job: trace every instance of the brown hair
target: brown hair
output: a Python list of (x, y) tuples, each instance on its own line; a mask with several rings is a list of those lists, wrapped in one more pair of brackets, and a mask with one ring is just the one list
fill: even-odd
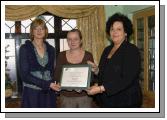
[(80, 47), (82, 47), (82, 34), (80, 30), (78, 29), (73, 29), (69, 31), (68, 31), (67, 35), (72, 32), (77, 32), (81, 41)]
[(30, 38), (33, 42), (34, 38), (33, 31), (37, 26), (41, 26), (45, 29), (45, 33), (44, 40), (47, 38), (48, 34), (48, 29), (45, 23), (42, 19), (36, 18), (38, 19), (33, 20), (30, 26)]

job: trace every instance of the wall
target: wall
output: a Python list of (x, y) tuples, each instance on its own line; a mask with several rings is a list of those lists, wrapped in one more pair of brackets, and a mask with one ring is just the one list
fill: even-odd
[(109, 16), (110, 16), (117, 12), (120, 12), (126, 15), (133, 14), (133, 12), (134, 12), (147, 8), (152, 6), (150, 5), (107, 5), (105, 6), (106, 20), (107, 20)]
[(122, 12), (123, 10), (123, 6), (107, 5), (105, 6), (106, 20), (107, 22), (108, 17), (112, 15), (117, 12)]
[(153, 6), (151, 5), (125, 5), (124, 7), (123, 5), (123, 10), (125, 14), (130, 14), (137, 11), (147, 8)]

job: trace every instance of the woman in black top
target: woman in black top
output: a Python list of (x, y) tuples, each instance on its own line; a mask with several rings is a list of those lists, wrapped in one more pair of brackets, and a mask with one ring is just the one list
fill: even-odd
[(90, 62), (87, 62), (92, 65), (93, 71), (97, 74), (98, 78), (98, 83), (91, 87), (87, 91), (89, 95), (94, 95), (96, 94), (98, 101), (99, 104), (100, 102), (100, 107), (121, 107), (125, 108), (130, 107), (140, 107), (142, 103), (142, 97), (141, 90), (139, 82), (140, 66), (140, 56), (138, 48), (134, 45), (128, 42), (129, 38), (132, 33), (132, 24), (130, 20), (125, 16), (119, 13), (115, 14), (109, 18), (106, 24), (106, 30), (107, 34), (111, 37), (112, 41), (113, 44), (112, 44), (104, 49), (103, 53), (100, 60), (99, 67), (97, 67), (94, 63)]

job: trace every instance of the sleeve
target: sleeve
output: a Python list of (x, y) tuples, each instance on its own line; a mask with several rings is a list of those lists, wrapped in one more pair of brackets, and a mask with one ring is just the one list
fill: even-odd
[(38, 78), (30, 74), (30, 67), (29, 69), (30, 64), (28, 58), (28, 54), (27, 56), (28, 51), (26, 50), (26, 46), (21, 46), (19, 53), (20, 52), (19, 62), (20, 70), (20, 74), (22, 81), (25, 81), (23, 82), (31, 84), (36, 85), (41, 88), (45, 90), (49, 89), (50, 84), (52, 81), (53, 80), (46, 81)]
[(88, 60), (92, 62), (94, 62), (94, 59), (92, 54), (90, 52), (89, 55)]
[[(92, 72), (91, 73), (91, 84), (90, 82), (91, 87), (94, 83), (97, 83), (97, 79), (96, 75)], [(94, 60), (93, 56), (89, 51), (87, 55), (88, 56), (87, 59), (86, 63), (88, 60), (90, 60), (88, 61), (94, 62)]]
[(108, 47), (106, 48), (105, 48), (101, 56), (100, 61), (98, 66), (99, 68), (99, 72), (97, 76), (96, 77), (98, 80), (99, 85), (103, 84), (102, 83), (101, 79), (102, 80), (103, 69), (104, 70), (105, 59), (108, 54), (108, 51), (110, 51), (110, 48)]
[(51, 73), (51, 77), (54, 83), (54, 71), (56, 62), (55, 64), (56, 60), (55, 59), (55, 51), (54, 47), (51, 46), (51, 52), (48, 54), (51, 54), (51, 71), (50, 69)]
[(124, 53), (122, 69), (120, 74), (112, 79), (112, 77), (111, 75), (111, 80), (105, 83), (103, 83), (104, 87), (106, 91), (107, 95), (112, 95), (124, 90), (131, 86), (134, 82), (138, 82), (138, 77), (140, 70), (140, 55), (138, 49), (132, 49), (130, 50), (124, 52)]
[(62, 64), (63, 58), (62, 57), (62, 53), (59, 53), (58, 58), (57, 56), (56, 63), (54, 73), (54, 80), (58, 83), (60, 83), (61, 72), (62, 70), (62, 66), (63, 62)]

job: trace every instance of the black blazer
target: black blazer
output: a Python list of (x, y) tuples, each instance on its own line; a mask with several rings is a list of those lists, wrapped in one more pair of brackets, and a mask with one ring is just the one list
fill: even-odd
[(101, 107), (138, 107), (140, 106), (142, 102), (142, 98), (140, 86), (139, 82), (140, 66), (140, 56), (138, 48), (134, 45), (128, 42), (124, 41), (111, 58), (109, 60), (107, 57), (111, 50), (113, 46), (113, 45), (110, 46), (105, 48), (101, 57), (99, 65), (98, 83), (104, 86), (105, 90), (105, 92), (101, 94), (98, 95), (98, 99), (101, 105)]

